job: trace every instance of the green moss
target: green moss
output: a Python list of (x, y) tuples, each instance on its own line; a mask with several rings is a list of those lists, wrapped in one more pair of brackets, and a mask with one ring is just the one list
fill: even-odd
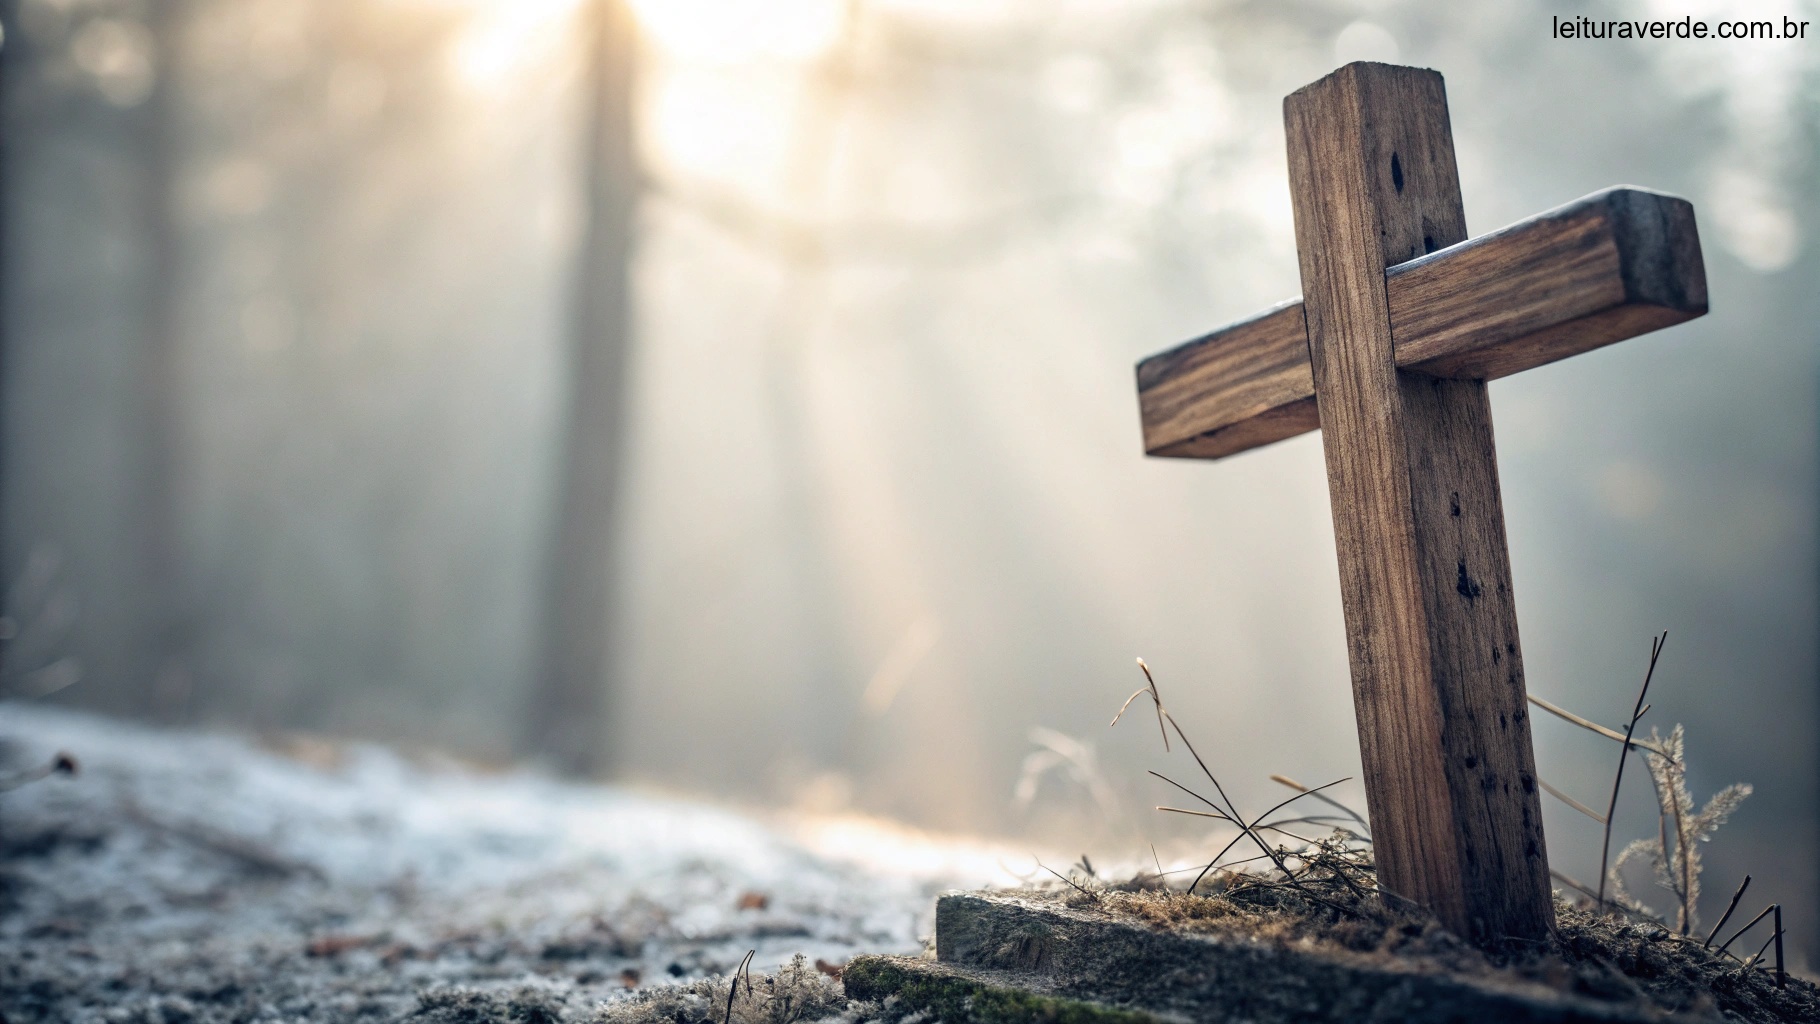
[(1159, 1024), (1159, 1018), (1140, 1012), (1105, 1007), (1093, 1003), (989, 985), (967, 979), (908, 969), (889, 957), (860, 956), (846, 966), (844, 978), (849, 997), (874, 1000), (895, 996), (903, 1008), (925, 1011), (939, 1021), (975, 1024)]

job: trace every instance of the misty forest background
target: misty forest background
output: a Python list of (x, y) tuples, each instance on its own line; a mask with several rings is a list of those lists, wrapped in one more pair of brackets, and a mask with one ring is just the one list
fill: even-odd
[[(494, 763), (518, 758), (736, 801), (892, 816), (920, 826), (1027, 838), (1110, 859), (1197, 848), (1198, 824), (1153, 814), (1154, 734), (1105, 724), (1148, 658), (1171, 706), (1244, 804), (1272, 797), (1272, 771), (1319, 783), (1358, 771), (1321, 446), (1313, 434), (1218, 464), (1143, 459), (1131, 371), (1136, 359), (1299, 291), (1283, 156), (1280, 97), (1350, 58), (1396, 59), (1446, 74), (1470, 226), (1480, 234), (1613, 183), (1659, 187), (1695, 201), (1714, 301), (1708, 318), (1492, 385), (1530, 691), (1608, 723), (1629, 709), (1654, 630), (1671, 631), (1649, 722), (1686, 722), (1695, 798), (1738, 780), (1758, 790), (1708, 850), (1708, 920), (1743, 872), (1790, 909), (1800, 948), (1817, 949), (1817, 469), (1820, 465), (1820, 49), (1813, 44), (1568, 42), (1549, 38), (1550, 16), (1716, 16), (1729, 6), (1621, 0), (1573, 5), (1211, 0), (506, 0), (14, 0), (0, 5), (0, 368), (7, 693), (162, 722), (352, 735)], [(1543, 777), (1589, 803), (1602, 803), (1616, 748), (1546, 716), (1536, 732)], [(1581, 879), (1597, 875), (1598, 827), (1551, 799), (1545, 806), (1553, 862)], [(1646, 788), (1631, 792), (1619, 837), (1655, 832)], [(1820, 4), (1792, 0), (1769, 13), (1820, 20)]]

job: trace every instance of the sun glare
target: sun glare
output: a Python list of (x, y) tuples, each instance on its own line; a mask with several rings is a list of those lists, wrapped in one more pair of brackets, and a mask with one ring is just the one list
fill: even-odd
[(450, 53), (451, 67), (461, 81), (479, 90), (493, 90), (507, 81), (516, 71), (541, 61), (557, 50), (579, 0), (494, 0), (490, 2), (467, 1), (469, 20)]
[(806, 60), (830, 50), (840, 38), (846, 15), (846, 0), (768, 0), (762, 4), (751, 0), (629, 0), (632, 9), (654, 44), (678, 58), (709, 61), (724, 61), (763, 57)]

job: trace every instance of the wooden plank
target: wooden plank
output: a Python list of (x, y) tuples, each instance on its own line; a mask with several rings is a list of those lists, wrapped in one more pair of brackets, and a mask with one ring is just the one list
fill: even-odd
[(1309, 348), (1329, 477), (1354, 696), (1379, 878), (1387, 888), (1430, 907), (1449, 928), (1481, 944), (1545, 936), (1553, 917), (1485, 381), (1447, 380), (1396, 369), (1385, 269), (1466, 238), (1442, 78), (1432, 71), (1356, 62), (1291, 95), (1285, 102), (1291, 186)]
[(1147, 452), (1156, 455), (1213, 459), (1318, 428), (1301, 301), (1292, 300), (1202, 339), (1145, 360), (1137, 368)]
[[(1680, 198), (1647, 190), (1621, 187), (1605, 190), (1509, 227), (1399, 264), (1385, 272), (1396, 366), (1445, 377), (1494, 379), (1703, 315), (1707, 309), (1706, 282), (1692, 206)], [(1146, 453), (1157, 456), (1219, 458), (1316, 428), (1312, 376), (1306, 361), (1301, 301), (1294, 300), (1138, 363), (1138, 383)]]
[(1444, 377), (1495, 379), (1699, 316), (1707, 311), (1706, 285), (1692, 205), (1683, 199), (1642, 189), (1614, 188), (1511, 227), (1392, 268), (1387, 283), (1398, 367)]

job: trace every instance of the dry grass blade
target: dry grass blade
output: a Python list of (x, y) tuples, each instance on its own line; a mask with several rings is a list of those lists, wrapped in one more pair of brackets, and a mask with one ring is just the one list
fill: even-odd
[(1784, 959), (1783, 937), (1784, 933), (1782, 922), (1781, 907), (1777, 904), (1774, 919), (1774, 933), (1773, 938), (1775, 943), (1776, 959), (1775, 977), (1778, 988), (1786, 988), (1786, 975)]
[[(1291, 839), (1311, 845), (1317, 844), (1318, 840), (1292, 832), (1282, 826), (1311, 819), (1290, 819), (1284, 821), (1261, 823), (1253, 822), (1250, 827), (1254, 829), (1271, 831)], [(1174, 813), (1231, 822), (1230, 818), (1223, 813), (1202, 811), (1159, 805), (1153, 808), (1160, 812)]]
[(1159, 811), (1211, 818), (1236, 824), (1243, 828), (1272, 830), (1300, 841), (1312, 843), (1316, 841), (1286, 831), (1279, 826), (1298, 823), (1319, 823), (1321, 819), (1313, 818), (1288, 819), (1274, 822), (1263, 822), (1264, 818), (1304, 797), (1313, 796), (1318, 798), (1322, 790), (1350, 781), (1350, 777), (1339, 779), (1314, 789), (1298, 787), (1298, 794), (1273, 806), (1248, 824), (1236, 820), (1209, 801), (1178, 783), (1153, 771), (1150, 774), (1217, 808), (1212, 812), (1158, 805), (1155, 809)]
[(1116, 726), (1128, 709), (1131, 703), (1139, 697), (1151, 691), (1149, 685), (1139, 688), (1132, 693), (1122, 705), (1108, 726)]
[[(1272, 848), (1251, 827), (1246, 825), (1220, 783), (1171, 715), (1166, 711), (1161, 711), (1166, 723), (1175, 729), (1177, 735), (1208, 779), (1212, 782), (1224, 806), (1215, 804), (1196, 795), (1200, 799), (1228, 814), (1234, 823), (1240, 825), (1244, 835), (1249, 836), (1264, 854), (1270, 858), (1287, 878), (1293, 879), (1293, 875)], [(1298, 794), (1294, 800), (1305, 794)]]
[[(1221, 784), (1171, 714), (1162, 709), (1158, 703), (1160, 714), (1170, 727), (1174, 728), (1176, 734), (1199, 766), (1204, 774), (1214, 786), (1224, 806), (1217, 805), (1196, 794), (1192, 794), (1217, 809), (1222, 810), (1229, 815), (1232, 821), (1242, 829), (1242, 836), (1249, 837), (1264, 855), (1270, 859), (1279, 872), (1308, 899), (1326, 906), (1342, 914), (1352, 913), (1308, 891), (1296, 881), (1294, 873), (1290, 871), (1279, 854), (1259, 835), (1254, 827), (1244, 822)], [(1315, 791), (1311, 790), (1307, 793), (1300, 793), (1272, 809), (1266, 815)], [(1197, 876), (1196, 884), (1205, 876), (1206, 870), (1201, 876)], [(1328, 787), (1317, 787), (1322, 790)], [(1213, 862), (1209, 863), (1210, 870)], [(1229, 843), (1227, 849), (1233, 844)]]
[(1666, 630), (1652, 641), (1652, 650), (1645, 678), (1640, 689), (1634, 709), (1623, 738), (1611, 796), (1605, 816), (1600, 875), (1597, 901), (1600, 906), (1606, 906), (1604, 895), (1610, 868), (1609, 859), (1612, 822), (1620, 790), (1624, 768), (1631, 747), (1636, 725), (1648, 709), (1645, 700), (1667, 634)]
[(1070, 886), (1083, 895), (1091, 899), (1098, 899), (1098, 894), (1090, 890), (1066, 876), (1043, 864), (1039, 859), (1036, 864), (1041, 868)]
[(1256, 831), (1261, 828), (1269, 828), (1302, 842), (1312, 842), (1306, 838), (1269, 825), (1261, 825), (1255, 821), (1249, 824), (1232, 817), (1211, 801), (1181, 784), (1154, 771), (1149, 771), (1151, 775), (1166, 782), (1211, 807), (1214, 811), (1202, 811), (1158, 805), (1155, 810), (1216, 819), (1236, 825), (1241, 830), (1200, 871), (1187, 890), (1192, 893), (1210, 872), (1224, 866), (1219, 862), (1240, 840), (1248, 837), (1259, 843), (1264, 853), (1235, 863), (1248, 863), (1263, 859), (1270, 859), (1285, 876), (1293, 880), (1294, 876), (1276, 853), (1262, 842)]
[(1180, 808), (1158, 804), (1154, 809), (1160, 812), (1174, 813), (1192, 816), (1196, 816), (1231, 822), (1231, 818), (1223, 813)]
[[(1592, 900), (1597, 900), (1598, 896), (1591, 887), (1551, 867), (1550, 874), (1553, 879), (1573, 889)], [(1631, 916), (1637, 920), (1652, 924), (1660, 924), (1656, 918), (1644, 911), (1628, 907), (1615, 903), (1604, 904), (1606, 909), (1618, 911)]]
[(1276, 823), (1265, 823), (1254, 827), (1262, 830), (1266, 830), (1307, 845), (1312, 846), (1316, 845), (1320, 840), (1289, 831)]
[[(1290, 871), (1279, 854), (1267, 845), (1257, 833), (1260, 828), (1269, 829), (1310, 845), (1316, 845), (1316, 841), (1289, 832), (1273, 824), (1261, 824), (1264, 818), (1305, 797), (1318, 795), (1321, 791), (1350, 780), (1349, 776), (1312, 789), (1306, 789), (1272, 807), (1247, 824), (1230, 817), (1226, 819), (1240, 826), (1243, 831), (1230, 842), (1208, 865), (1189, 888), (1190, 893), (1241, 837), (1250, 836), (1283, 875), (1289, 886), (1294, 888), (1306, 898), (1344, 914), (1353, 913), (1314, 894), (1301, 885), (1294, 873)], [(1170, 724), (1176, 726), (1178, 735), (1189, 749), (1193, 749), (1185, 737), (1181, 735), (1179, 727), (1171, 717)]]
[(1547, 793), (1602, 825), (1606, 823), (1607, 819), (1589, 807), (1579, 802), (1564, 792), (1545, 781), (1538, 778), (1539, 785)]
[(755, 955), (756, 949), (748, 951), (742, 959), (733, 976), (729, 987), (728, 1000), (722, 1024), (731, 1024), (731, 1017), (735, 998), (739, 990), (740, 978), (745, 977), (748, 997), (753, 993), (749, 973), (749, 965)]
[(1132, 701), (1146, 692), (1150, 694), (1158, 716), (1159, 730), (1161, 734), (1165, 752), (1169, 752), (1170, 748), (1167, 729), (1164, 724), (1165, 711), (1160, 700), (1160, 694), (1152, 674), (1143, 658), (1139, 657), (1136, 660), (1147, 681), (1147, 685), (1133, 693), (1125, 702), (1110, 724), (1114, 727), (1122, 717)]
[(1294, 796), (1285, 800), (1274, 806), (1259, 816), (1258, 821), (1305, 797), (1314, 797), (1319, 799), (1322, 791), (1351, 780), (1349, 776), (1342, 778), (1315, 788), (1303, 788)]
[(1718, 952), (1722, 954), (1726, 952), (1730, 945), (1778, 908), (1776, 904), (1767, 907), (1736, 932), (1724, 944), (1719, 947)]
[(1160, 700), (1160, 691), (1149, 668), (1142, 658), (1138, 658), (1137, 662), (1147, 681), (1150, 688), (1157, 715), (1159, 730), (1165, 748), (1165, 752), (1169, 752), (1168, 734), (1165, 725), (1166, 712)]
[(1697, 926), (1695, 916), (1701, 889), (1702, 847), (1716, 829), (1723, 825), (1752, 791), (1752, 786), (1742, 783), (1727, 786), (1709, 798), (1703, 806), (1697, 806), (1687, 785), (1684, 760), (1685, 732), (1679, 724), (1665, 737), (1651, 735), (1669, 751), (1669, 757), (1646, 751), (1643, 756), (1653, 784), (1658, 807), (1658, 836), (1653, 843), (1634, 844), (1618, 857), (1611, 880), (1618, 890), (1616, 900), (1625, 903), (1623, 871), (1627, 860), (1646, 853), (1653, 864), (1656, 884), (1669, 891), (1677, 901), (1676, 931), (1685, 936)]
[[(1617, 742), (1626, 743), (1625, 734), (1584, 718), (1531, 693), (1527, 698), (1529, 702), (1564, 720)], [(1632, 748), (1647, 750), (1667, 756), (1667, 752), (1648, 740), (1632, 738), (1627, 745)]]
[(1697, 892), (1693, 875), (1694, 849), (1687, 839), (1689, 834), (1686, 822), (1683, 817), (1683, 803), (1669, 787), (1658, 786), (1658, 795), (1668, 795), (1674, 818), (1677, 840), (1677, 857), (1679, 862), (1680, 884), (1676, 891), (1680, 902), (1678, 929), (1682, 935), (1687, 935), (1693, 925), (1694, 906), (1697, 899)]
[(1595, 897), (1595, 893), (1591, 888), (1558, 870), (1551, 868), (1550, 875), (1557, 881), (1574, 889), (1587, 897)]
[(1369, 838), (1361, 835), (1344, 824), (1348, 819), (1343, 818), (1332, 815), (1309, 815), (1283, 819), (1278, 819), (1268, 824), (1275, 825), (1302, 824), (1313, 824), (1330, 826), (1343, 830), (1349, 834), (1368, 842)]
[[(1226, 844), (1201, 870), (1190, 884), (1186, 892), (1192, 894), (1208, 874), (1222, 866), (1219, 861), (1248, 833), (1242, 832)], [(1273, 854), (1268, 852), (1257, 857), (1249, 858), (1235, 863), (1249, 863), (1261, 859), (1269, 859), (1281, 868), (1281, 864)]]
[(1182, 784), (1153, 770), (1148, 770), (1148, 774), (1169, 784), (1219, 812), (1218, 816), (1235, 824), (1242, 824), (1232, 817), (1216, 804)]
[[(1780, 925), (1778, 922), (1773, 929), (1771, 935), (1764, 942), (1757, 952), (1747, 959), (1741, 969), (1749, 970), (1759, 964), (1772, 943), (1778, 941), (1781, 935)], [(1779, 922), (1780, 914), (1780, 904), (1770, 907)]]
[(1731, 917), (1752, 879), (1751, 875), (1747, 874), (1740, 885), (1734, 893), (1725, 912), (1709, 933), (1702, 946), (1709, 949), (1713, 940)]
[(1369, 832), (1369, 822), (1354, 809), (1325, 794), (1310, 788), (1287, 776), (1274, 774), (1268, 777), (1273, 781), (1302, 793), (1314, 795), (1316, 799), (1339, 810)]
[[(1326, 906), (1342, 914), (1351, 914), (1347, 909), (1334, 904), (1305, 889), (1288, 868), (1280, 854), (1258, 834), (1256, 824), (1269, 814), (1295, 800), (1315, 792), (1300, 793), (1248, 824), (1224, 790), (1222, 785), (1182, 730), (1179, 724), (1161, 703), (1154, 677), (1143, 659), (1139, 658), (1138, 663), (1147, 680), (1147, 687), (1156, 709), (1167, 752), (1168, 748), (1168, 730), (1173, 728), (1177, 737), (1187, 749), (1203, 773), (1213, 785), (1221, 802), (1216, 803), (1154, 772), (1150, 773), (1187, 792), (1197, 800), (1224, 814), (1229, 821), (1241, 828), (1241, 836), (1236, 838), (1213, 859), (1190, 886), (1190, 893), (1240, 837), (1248, 837), (1298, 891), (1309, 900)], [(1126, 702), (1127, 707), (1135, 695)], [(1114, 724), (1119, 720), (1115, 715)]]

